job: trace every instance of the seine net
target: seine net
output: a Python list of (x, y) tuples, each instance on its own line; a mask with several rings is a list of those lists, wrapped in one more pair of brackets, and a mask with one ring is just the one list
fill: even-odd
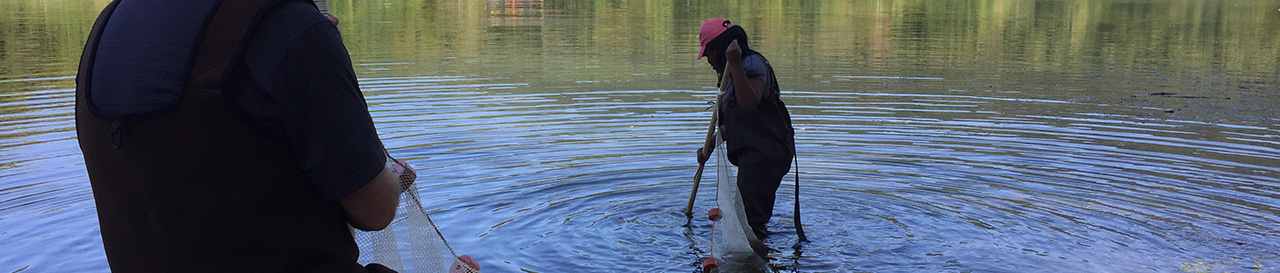
[(766, 272), (770, 270), (765, 260), (754, 251), (752, 246), (753, 242), (760, 248), (760, 241), (752, 231), (746, 219), (743, 202), (737, 185), (733, 166), (728, 160), (726, 154), (726, 148), (720, 135), (716, 133), (715, 140), (717, 147), (715, 148), (717, 171), (716, 194), (716, 205), (721, 211), (721, 218), (713, 222), (711, 253), (718, 262), (721, 272)]
[[(403, 187), (395, 218), (387, 228), (377, 231), (363, 231), (353, 229), (353, 235), (360, 251), (359, 264), (377, 263), (399, 272), (415, 272), (432, 273), (437, 272), (460, 273), (479, 273), (478, 267), (466, 262), (453, 251), (436, 227), (424, 209), (416, 191), (412, 189), (413, 181), (402, 181)], [(401, 176), (406, 180), (411, 178)]]

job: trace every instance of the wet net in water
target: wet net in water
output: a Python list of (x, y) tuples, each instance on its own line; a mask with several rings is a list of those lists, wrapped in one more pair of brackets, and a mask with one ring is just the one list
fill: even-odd
[(761, 248), (761, 243), (748, 224), (741, 195), (737, 186), (734, 168), (727, 158), (725, 145), (720, 135), (716, 133), (715, 142), (717, 146), (715, 150), (717, 170), (716, 175), (716, 205), (720, 212), (720, 218), (713, 221), (713, 226), (711, 239), (712, 245), (711, 249), (712, 255), (718, 263), (718, 267), (721, 272), (768, 272), (769, 268), (767, 262), (753, 250), (753, 243)]

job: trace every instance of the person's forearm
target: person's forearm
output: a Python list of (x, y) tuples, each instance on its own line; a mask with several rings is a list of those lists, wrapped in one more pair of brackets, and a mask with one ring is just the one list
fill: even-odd
[(394, 217), (400, 194), (403, 188), (400, 177), (403, 171), (397, 164), (389, 164), (384, 169), (365, 185), (350, 195), (342, 199), (340, 203), (348, 215), (348, 222), (354, 227), (365, 231), (380, 230), (386, 227)]
[(735, 89), (735, 98), (741, 107), (741, 109), (747, 112), (752, 112), (757, 108), (759, 101), (757, 96), (757, 92), (750, 82), (742, 66), (741, 61), (735, 62), (728, 62), (727, 67), (732, 76), (733, 86)]

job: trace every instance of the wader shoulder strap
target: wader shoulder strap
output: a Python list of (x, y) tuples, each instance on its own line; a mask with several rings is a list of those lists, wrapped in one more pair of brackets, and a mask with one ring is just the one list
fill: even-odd
[(195, 60), (189, 82), (189, 90), (196, 90), (220, 92), (221, 83), (225, 76), (243, 47), (245, 41), (252, 33), (252, 28), (261, 17), (266, 8), (284, 0), (223, 0), (209, 23), (200, 43), (199, 51)]
[(79, 63), (79, 67), (76, 79), (77, 89), (82, 90), (87, 90), (91, 81), (88, 72), (92, 70), (93, 64), (98, 42), (109, 18), (120, 1), (112, 1), (106, 6), (95, 21), (85, 46)]
[[(242, 49), (246, 39), (252, 34), (252, 29), (268, 8), (286, 0), (215, 0), (219, 2), (216, 12), (207, 24), (198, 44), (196, 58), (192, 64), (192, 69), (187, 82), (189, 90), (220, 91), (221, 83), (235, 59)], [(76, 80), (78, 90), (85, 91), (77, 93), (86, 93), (91, 90), (92, 74), (101, 36), (117, 6), (124, 0), (117, 0), (111, 2), (105, 7), (96, 20), (91, 31), (82, 54)]]

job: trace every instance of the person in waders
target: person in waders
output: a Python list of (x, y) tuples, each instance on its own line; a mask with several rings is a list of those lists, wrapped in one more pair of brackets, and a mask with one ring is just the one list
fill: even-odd
[[(722, 138), (726, 141), (727, 156), (730, 162), (739, 167), (736, 182), (741, 194), (748, 223), (757, 237), (762, 239), (768, 235), (766, 225), (771, 218), (776, 194), (782, 179), (790, 170), (790, 164), (794, 154), (794, 134), (788, 110), (780, 97), (780, 92), (773, 69), (763, 55), (750, 48), (745, 30), (722, 18), (712, 18), (705, 21), (699, 32), (701, 49), (696, 58), (706, 57), (709, 64), (721, 77), (729, 77), (728, 86), (719, 103), (719, 122)], [(700, 148), (697, 152), (699, 163), (706, 163), (712, 151)]]
[(93, 191), (106, 256), (112, 272), (380, 272), (389, 270), (379, 265), (362, 266), (357, 263), (358, 249), (348, 225), (363, 230), (384, 229), (394, 216), (400, 192), (416, 179), (416, 172), (402, 161), (388, 159), (358, 87), (349, 56), (334, 25), (310, 0), (119, 0), (109, 3), (96, 20), (83, 52), (76, 80), (75, 127)]

